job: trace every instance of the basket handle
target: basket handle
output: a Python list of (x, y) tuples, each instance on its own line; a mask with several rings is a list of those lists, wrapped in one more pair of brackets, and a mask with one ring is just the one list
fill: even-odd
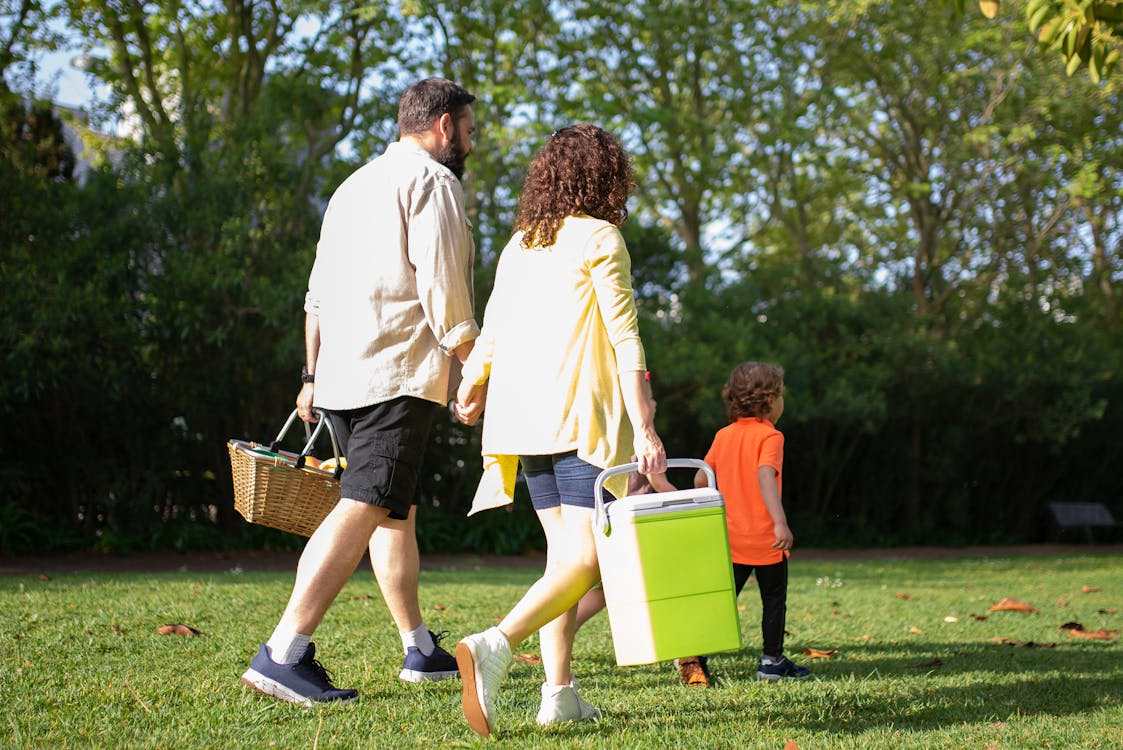
[[(615, 475), (630, 473), (639, 469), (639, 463), (629, 463), (606, 469), (599, 474), (594, 485), (594, 500), (595, 504), (594, 525), (594, 530), (607, 536), (611, 531), (606, 504), (603, 497), (604, 482), (610, 477)], [(708, 484), (711, 489), (717, 489), (716, 476), (712, 468), (704, 460), (690, 458), (667, 459), (667, 468), (695, 468), (703, 471), (707, 475)]]
[[(315, 427), (302, 450), (294, 461), (294, 468), (300, 469), (304, 467), (307, 457), (311, 452), (315, 442), (321, 431), (326, 425), (331, 442), (334, 457), (336, 461), (336, 467), (333, 473), (335, 478), (339, 478), (343, 470), (340, 459), (340, 455), (337, 438), (329, 417), (321, 409), (314, 412), (319, 416)], [(294, 409), (276, 437), (269, 447), (269, 451), (276, 452), (282, 440), (299, 416), (299, 411)], [(305, 423), (306, 435), (308, 430), (307, 423)]]

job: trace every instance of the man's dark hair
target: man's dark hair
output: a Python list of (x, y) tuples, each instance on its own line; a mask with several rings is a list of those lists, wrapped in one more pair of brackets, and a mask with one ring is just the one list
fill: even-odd
[(445, 114), (451, 114), (455, 120), (462, 109), (475, 101), (476, 97), (460, 86), (446, 79), (433, 77), (421, 81), (410, 87), (403, 95), (399, 103), (398, 124), (400, 136), (417, 134), (428, 130), (436, 120)]

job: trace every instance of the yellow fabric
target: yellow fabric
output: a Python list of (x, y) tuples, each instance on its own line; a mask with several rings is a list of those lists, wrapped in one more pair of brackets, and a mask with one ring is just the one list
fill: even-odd
[[(563, 222), (553, 246), (522, 249), (518, 232), (502, 251), (481, 334), (463, 370), (464, 380), (478, 385), (489, 381), (482, 437), (484, 472), (470, 514), (512, 502), (519, 455), (546, 455), (576, 450), (579, 458), (602, 469), (627, 462), (632, 454), (633, 433), (620, 388), (618, 373), (647, 370), (631, 282), (630, 258), (619, 230), (611, 223), (585, 216), (570, 216)], [(605, 487), (616, 497), (624, 495), (627, 476), (612, 477)]]

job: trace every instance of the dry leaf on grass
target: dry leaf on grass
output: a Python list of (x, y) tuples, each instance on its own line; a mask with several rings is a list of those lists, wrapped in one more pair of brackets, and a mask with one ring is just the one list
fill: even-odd
[(50, 581), (51, 577), (48, 575), (44, 573), (45, 574), (40, 574), (38, 577), (40, 581)]
[(831, 609), (830, 614), (842, 617), (850, 617), (853, 615), (849, 612), (843, 612), (836, 609)]
[(785, 743), (783, 750), (800, 750), (800, 746), (793, 740), (788, 739)]
[(925, 634), (924, 631), (915, 626), (911, 626), (909, 630), (910, 634), (920, 635), (921, 634)]
[(434, 610), (439, 611), (445, 611), (446, 607), (440, 604), (436, 604), (435, 606), (434, 604)]
[(162, 635), (200, 636), (203, 636), (202, 632), (190, 626), (179, 623), (162, 624), (156, 629), (156, 633)]
[(952, 616), (949, 615), (944, 618), (944, 622), (951, 623), (955, 623), (959, 621), (960, 620), (956, 617)]
[(1055, 605), (1059, 607), (1064, 607), (1068, 606), (1069, 602), (1066, 598), (1062, 596), (1063, 597), (1059, 597)]
[(532, 653), (521, 653), (514, 656), (515, 660), (526, 663), (536, 665), (541, 663), (541, 658), (539, 655)]
[(1068, 629), (1070, 637), (1077, 637), (1089, 639), (1106, 640), (1114, 640), (1114, 638), (1121, 631), (1115, 630), (1106, 630), (1102, 628), (1095, 631), (1089, 631), (1082, 629)]
[(1088, 593), (1099, 592), (1100, 588), (1088, 585), (1084, 585), (1082, 588), (1082, 593)]
[(1111, 609), (1099, 609), (1098, 612), (1100, 614), (1109, 615), (1113, 615), (1117, 613), (1117, 610)]
[(942, 660), (938, 658), (935, 658), (928, 662), (927, 662), (910, 665), (911, 668), (923, 669), (934, 668), (942, 666), (943, 664)]
[(808, 647), (803, 650), (802, 653), (809, 658), (818, 658), (829, 659), (838, 653), (838, 649), (819, 649)]
[(899, 592), (895, 594), (896, 599), (897, 598), (909, 601), (915, 600), (915, 596), (907, 593)]
[(986, 615), (981, 615), (972, 613), (970, 616), (973, 620), (980, 621), (986, 621), (989, 617)]
[(1010, 611), (1033, 612), (1040, 612), (1037, 608), (1019, 600), (1007, 597), (990, 607), (988, 611)]

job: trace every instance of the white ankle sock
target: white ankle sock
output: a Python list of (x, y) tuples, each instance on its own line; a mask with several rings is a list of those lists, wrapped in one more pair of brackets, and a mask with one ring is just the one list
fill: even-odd
[(414, 630), (409, 632), (400, 632), (403, 648), (406, 652), (410, 646), (417, 647), (423, 655), (429, 656), (433, 653), (436, 644), (434, 642), (429, 631), (424, 623)]
[(297, 633), (291, 630), (282, 630), (279, 626), (266, 644), (271, 652), (271, 657), (274, 662), (288, 665), (295, 664), (304, 654), (310, 642), (311, 636)]

